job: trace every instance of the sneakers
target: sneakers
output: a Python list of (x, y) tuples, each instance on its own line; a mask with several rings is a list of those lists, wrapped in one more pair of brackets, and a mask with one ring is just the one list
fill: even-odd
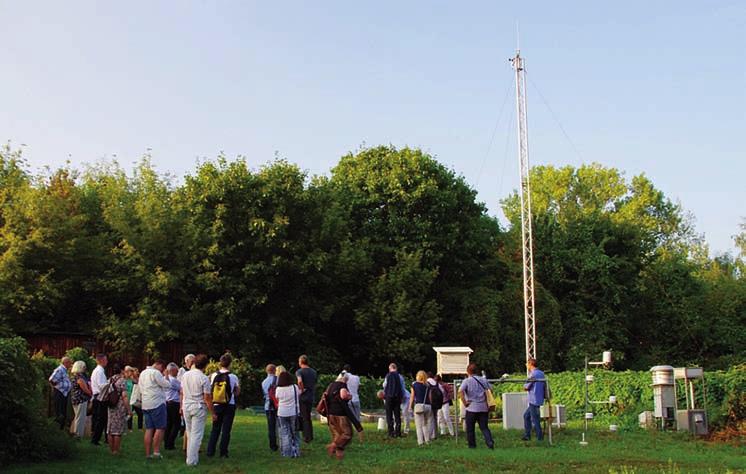
[(158, 460), (162, 460), (163, 458), (163, 457), (160, 452), (156, 452), (158, 453), (154, 453), (149, 456), (148, 459)]

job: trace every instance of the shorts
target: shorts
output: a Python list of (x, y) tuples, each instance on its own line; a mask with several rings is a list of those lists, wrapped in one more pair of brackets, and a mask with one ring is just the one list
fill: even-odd
[(144, 419), (144, 423), (145, 429), (155, 429), (159, 430), (162, 429), (166, 429), (167, 425), (167, 413), (166, 404), (162, 404), (154, 409), (147, 410), (143, 410)]

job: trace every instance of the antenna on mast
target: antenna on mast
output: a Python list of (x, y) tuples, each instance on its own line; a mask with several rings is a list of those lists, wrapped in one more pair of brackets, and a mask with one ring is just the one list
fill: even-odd
[(516, 98), (518, 129), (518, 152), (521, 187), (520, 192), (521, 218), (522, 256), (525, 333), (525, 343), (526, 359), (536, 358), (535, 298), (534, 281), (532, 224), (530, 182), (530, 170), (528, 150), (527, 115), (525, 74), (524, 59), (519, 55), (521, 51), (517, 50), (515, 56), (510, 61), (515, 71)]

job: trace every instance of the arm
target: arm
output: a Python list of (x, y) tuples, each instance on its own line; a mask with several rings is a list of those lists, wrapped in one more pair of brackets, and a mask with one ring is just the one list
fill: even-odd
[(465, 407), (468, 407), (470, 404), (470, 402), (465, 399), (465, 395), (463, 389), (463, 388), (459, 390), (459, 398)]
[(92, 397), (92, 392), (87, 382), (82, 378), (82, 377), (78, 379), (77, 384), (82, 391), (87, 395)]
[(415, 399), (415, 396), (414, 389), (412, 386), (410, 396), (409, 409), (412, 410)]
[(123, 401), (129, 418), (132, 416), (132, 412), (131, 407), (129, 403), (128, 397), (126, 389), (121, 390), (122, 400)]
[(179, 414), (182, 416), (183, 416), (183, 410), (184, 398), (184, 394), (183, 389), (181, 389), (179, 398), (180, 398)]
[(213, 401), (211, 393), (205, 393), (204, 396), (204, 400), (207, 406), (213, 420), (214, 422), (217, 418), (217, 414), (214, 411), (213, 405)]
[(352, 396), (349, 391), (345, 388), (342, 388), (340, 391), (340, 398), (343, 400), (349, 400), (353, 397)]
[(170, 384), (170, 383), (162, 374), (158, 372), (155, 376), (155, 380), (157, 384), (158, 385), (162, 388), (165, 389), (169, 389), (171, 385)]
[(297, 378), (297, 382), (299, 389), (301, 393), (305, 391), (305, 388), (303, 382), (302, 377), (296, 374)]

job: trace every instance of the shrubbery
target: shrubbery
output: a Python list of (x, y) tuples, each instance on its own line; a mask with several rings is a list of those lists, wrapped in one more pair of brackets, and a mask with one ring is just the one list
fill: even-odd
[[(0, 417), (3, 421), (3, 427), (0, 431), (0, 466), (16, 460), (32, 460), (57, 459), (69, 456), (72, 446), (68, 437), (45, 417), (42, 407), (42, 388), (48, 375), (29, 359), (27, 343), (20, 337), (0, 338)], [(59, 362), (55, 360), (55, 365), (48, 364), (54, 369)]]

